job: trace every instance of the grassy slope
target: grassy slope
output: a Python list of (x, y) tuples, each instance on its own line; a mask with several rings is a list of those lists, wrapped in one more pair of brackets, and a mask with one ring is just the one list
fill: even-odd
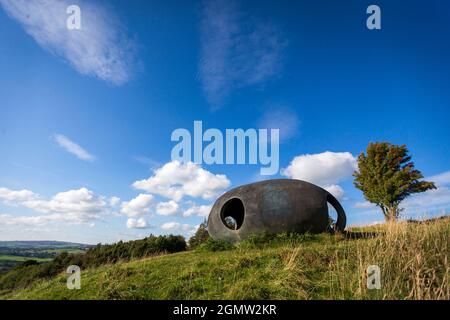
[[(28, 288), (3, 294), (2, 298), (17, 299), (384, 299), (450, 299), (449, 282), (450, 220), (445, 220), (424, 224), (410, 224), (402, 223), (372, 227), (370, 231), (375, 231), (379, 234), (373, 238), (365, 236), (358, 239), (324, 234), (304, 237), (293, 241), (288, 239), (260, 247), (248, 243), (233, 250), (218, 252), (193, 251), (154, 257), (141, 260), (105, 266), (82, 272), (82, 290), (68, 290), (65, 285), (66, 275), (61, 275), (50, 280), (40, 281)], [(367, 265), (380, 265), (382, 276), (382, 290), (366, 290), (365, 272)], [(351, 233), (357, 238), (363, 233)]]

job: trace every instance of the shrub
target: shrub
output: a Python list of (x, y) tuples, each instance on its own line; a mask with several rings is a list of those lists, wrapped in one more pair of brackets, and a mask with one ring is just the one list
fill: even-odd
[(250, 235), (246, 240), (242, 241), (239, 245), (239, 247), (246, 248), (262, 248), (268, 246), (276, 245), (281, 244), (297, 244), (307, 242), (315, 241), (324, 236), (325, 235), (317, 235), (309, 233), (304, 233), (302, 234), (294, 232), (286, 232), (274, 234), (265, 232)]
[(207, 230), (207, 225), (205, 220), (203, 223), (201, 223), (195, 234), (190, 238), (188, 242), (189, 244), (189, 249), (194, 249), (200, 245), (211, 239), (211, 238)]
[(267, 232), (262, 232), (260, 233), (256, 233), (252, 234), (239, 244), (240, 247), (258, 248), (266, 245), (270, 242), (274, 240), (276, 236), (276, 234), (272, 234)]
[(215, 252), (220, 251), (224, 251), (234, 249), (235, 247), (234, 245), (226, 241), (220, 240), (215, 240), (211, 238), (208, 239), (208, 240), (199, 246), (199, 249), (202, 250)]

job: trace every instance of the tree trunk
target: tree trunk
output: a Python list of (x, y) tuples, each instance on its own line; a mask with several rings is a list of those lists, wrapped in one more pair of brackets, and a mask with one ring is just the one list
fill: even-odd
[(386, 221), (391, 222), (396, 221), (397, 219), (398, 214), (398, 210), (397, 206), (391, 206), (386, 208), (386, 213), (385, 215)]

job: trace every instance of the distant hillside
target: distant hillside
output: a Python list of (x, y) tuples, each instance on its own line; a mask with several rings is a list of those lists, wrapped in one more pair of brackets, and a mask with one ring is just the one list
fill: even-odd
[[(81, 290), (67, 290), (66, 285), (67, 274), (62, 273), (50, 279), (36, 281), (26, 287), (0, 291), (0, 299), (293, 299), (450, 299), (450, 251), (450, 219), (446, 218), (433, 221), (418, 223), (403, 222), (350, 229), (343, 234), (295, 235), (284, 234), (269, 238), (255, 236), (234, 247), (224, 246), (213, 242), (202, 245), (197, 249), (190, 251), (106, 264), (91, 268), (82, 268)], [(381, 272), (381, 289), (368, 290), (366, 283), (367, 266), (378, 265)]]
[(24, 262), (32, 260), (40, 263), (43, 262), (50, 261), (62, 252), (77, 253), (84, 253), (85, 251), (93, 246), (84, 244), (58, 241), (0, 241), (0, 275), (14, 268), (23, 264)]
[(92, 268), (117, 262), (161, 254), (177, 252), (186, 250), (186, 243), (184, 237), (171, 235), (157, 236), (151, 235), (143, 239), (125, 242), (120, 241), (114, 244), (93, 246), (85, 250), (69, 247), (48, 249), (47, 247), (31, 248), (0, 248), (0, 291), (22, 288), (40, 280), (51, 278), (64, 271), (71, 265), (76, 265), (83, 269)]
[(62, 248), (88, 248), (94, 246), (92, 245), (84, 244), (68, 242), (58, 241), (0, 241), (0, 247), (9, 248), (53, 248), (57, 249)]

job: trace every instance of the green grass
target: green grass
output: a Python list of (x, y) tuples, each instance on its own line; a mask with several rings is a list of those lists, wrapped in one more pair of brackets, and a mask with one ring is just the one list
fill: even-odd
[(43, 258), (27, 257), (23, 256), (5, 255), (0, 255), (0, 262), (4, 261), (23, 262), (29, 260), (34, 260), (38, 262), (52, 261), (52, 258)]
[[(445, 219), (424, 224), (401, 223), (382, 225), (365, 229), (361, 227), (343, 235), (307, 235), (294, 237), (280, 236), (266, 244), (255, 241), (248, 241), (232, 249), (213, 252), (203, 249), (153, 257), (145, 259), (108, 265), (82, 271), (81, 290), (67, 290), (66, 285), (66, 275), (62, 274), (49, 280), (40, 280), (29, 287), (0, 294), (1, 299), (450, 299), (449, 284), (450, 219)], [(365, 269), (372, 264), (381, 266), (382, 290), (367, 290)]]

